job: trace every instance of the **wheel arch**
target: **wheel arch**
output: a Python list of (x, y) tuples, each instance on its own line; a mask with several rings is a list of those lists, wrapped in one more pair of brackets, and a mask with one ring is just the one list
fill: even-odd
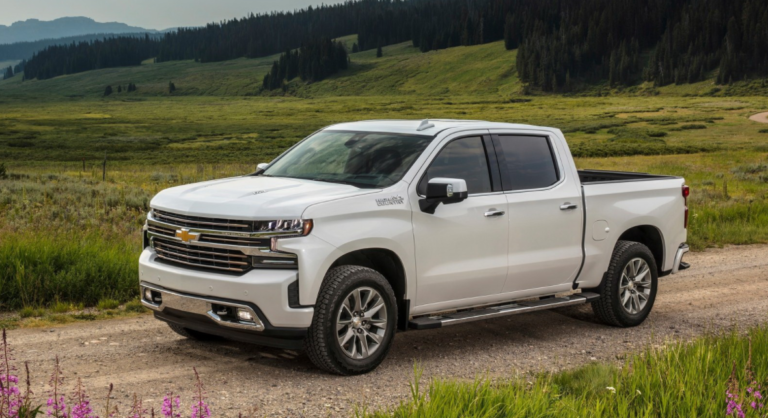
[(665, 244), (663, 235), (659, 228), (651, 225), (639, 225), (628, 229), (621, 234), (616, 244), (621, 241), (628, 241), (637, 242), (642, 244), (649, 248), (654, 257), (659, 275), (663, 275), (665, 251)]
[(404, 331), (407, 327), (410, 306), (407, 297), (407, 276), (404, 264), (400, 258), (394, 251), (383, 248), (365, 248), (348, 252), (336, 259), (329, 268), (329, 270), (344, 265), (356, 265), (370, 268), (382, 274), (392, 287), (396, 297), (398, 309), (398, 328)]

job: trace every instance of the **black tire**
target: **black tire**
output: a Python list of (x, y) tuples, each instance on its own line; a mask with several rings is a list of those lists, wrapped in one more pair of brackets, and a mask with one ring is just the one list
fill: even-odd
[[(397, 302), (391, 286), (381, 274), (369, 268), (351, 265), (332, 268), (326, 275), (315, 305), (314, 316), (305, 343), (305, 348), (309, 358), (319, 368), (332, 373), (342, 375), (364, 374), (373, 370), (382, 362), (389, 352), (396, 329), (397, 319)], [(384, 334), (377, 348), (368, 358), (358, 359), (350, 357), (342, 347), (336, 329), (336, 322), (344, 300), (356, 289), (367, 288), (376, 290), (384, 303), (387, 318), (385, 326), (381, 327)]]
[(204, 333), (199, 331), (197, 331), (182, 327), (178, 325), (169, 323), (169, 327), (176, 333), (181, 336), (192, 340), (201, 341), (218, 341), (223, 339), (218, 336)]
[[(607, 324), (620, 327), (631, 327), (639, 325), (645, 320), (653, 308), (658, 286), (658, 269), (652, 253), (646, 246), (640, 243), (628, 241), (619, 241), (614, 250), (609, 267), (601, 285), (597, 290), (601, 297), (592, 303), (593, 311), (600, 320)], [(650, 289), (645, 305), (635, 313), (630, 313), (621, 302), (621, 283), (624, 270), (631, 261), (639, 258), (644, 260), (648, 267), (651, 278)]]

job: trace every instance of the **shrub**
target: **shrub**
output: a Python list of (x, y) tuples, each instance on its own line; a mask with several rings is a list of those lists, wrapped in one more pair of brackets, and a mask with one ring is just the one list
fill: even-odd
[(127, 302), (125, 305), (125, 310), (128, 312), (144, 312), (147, 310), (146, 309), (139, 300), (134, 300)]
[(106, 310), (115, 309), (119, 307), (120, 303), (119, 301), (112, 299), (102, 299), (97, 303), (97, 308), (100, 310)]
[(680, 129), (685, 130), (692, 130), (707, 129), (706, 125), (700, 124), (685, 124), (681, 126), (680, 125)]

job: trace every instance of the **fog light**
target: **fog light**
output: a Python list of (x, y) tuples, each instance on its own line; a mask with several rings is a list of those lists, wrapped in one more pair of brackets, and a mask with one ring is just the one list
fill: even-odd
[(152, 293), (151, 289), (147, 288), (145, 288), (144, 291), (144, 299), (149, 302), (152, 302)]
[(249, 311), (245, 309), (240, 308), (239, 307), (237, 311), (238, 319), (241, 321), (249, 322), (253, 322), (253, 317)]

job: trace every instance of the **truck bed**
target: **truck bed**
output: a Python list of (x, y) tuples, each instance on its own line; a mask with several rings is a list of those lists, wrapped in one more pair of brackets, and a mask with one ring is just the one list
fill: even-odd
[(674, 176), (656, 175), (646, 173), (628, 172), (613, 171), (593, 170), (579, 170), (578, 172), (580, 180), (582, 184), (595, 184), (604, 183), (627, 182), (670, 179), (676, 178)]

